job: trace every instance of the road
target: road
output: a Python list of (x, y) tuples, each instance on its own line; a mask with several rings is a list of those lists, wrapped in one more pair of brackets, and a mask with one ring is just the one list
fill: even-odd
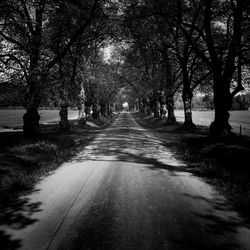
[(112, 126), (102, 132), (87, 146), (70, 161), (63, 164), (56, 172), (45, 178), (35, 187), (35, 191), (28, 195), (20, 197), (19, 201), (7, 209), (0, 224), (1, 248), (34, 250), (47, 249), (87, 249), (110, 250), (114, 249), (125, 250), (158, 250), (165, 249), (169, 250), (250, 249), (250, 228), (236, 212), (232, 210), (226, 199), (200, 178), (196, 177), (187, 171), (187, 165), (171, 149), (164, 146), (160, 135), (140, 127), (132, 117), (130, 113), (122, 112)]

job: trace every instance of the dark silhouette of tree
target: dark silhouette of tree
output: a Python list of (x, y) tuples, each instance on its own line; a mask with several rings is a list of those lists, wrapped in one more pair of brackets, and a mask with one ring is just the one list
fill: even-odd
[[(39, 133), (39, 119), (38, 108), (41, 103), (61, 105), (61, 127), (68, 130), (67, 110), (68, 106), (75, 105), (82, 92), (86, 92), (86, 100), (81, 100), (88, 108), (93, 110), (93, 117), (98, 118), (100, 114), (109, 115), (112, 103), (120, 93), (119, 88), (129, 88), (134, 98), (133, 105), (148, 113), (153, 112), (155, 117), (160, 117), (167, 110), (168, 115), (167, 124), (176, 123), (174, 112), (174, 96), (181, 91), (185, 116), (184, 128), (195, 128), (192, 119), (192, 100), (195, 90), (203, 92), (214, 100), (215, 117), (210, 129), (212, 134), (218, 136), (230, 134), (229, 113), (233, 103), (241, 98), (233, 98), (244, 88), (246, 69), (249, 65), (250, 42), (249, 29), (250, 0), (234, 0), (222, 1), (218, 0), (196, 1), (129, 0), (125, 1), (97, 0), (80, 1), (62, 0), (56, 1), (50, 0), (28, 1), (20, 0), (2, 0), (0, 6), (0, 65), (5, 78), (3, 82), (14, 82), (26, 89), (25, 104), (27, 111), (24, 117), (24, 132), (31, 135)], [(117, 44), (120, 50), (109, 63), (103, 62), (100, 50), (109, 44)], [(213, 93), (209, 93), (211, 81), (213, 85)], [(121, 61), (114, 61), (121, 56)]]
[[(38, 107), (41, 100), (41, 92), (43, 85), (48, 80), (48, 74), (52, 68), (62, 60), (81, 36), (87, 36), (89, 29), (94, 29), (105, 16), (102, 10), (103, 2), (98, 0), (88, 1), (44, 1), (46, 0), (34, 1), (15, 0), (11, 1), (5, 1), (0, 5), (2, 14), (1, 21), (1, 28), (0, 35), (12, 48), (10, 57), (14, 57), (17, 50), (22, 56), (26, 58), (26, 65), (22, 64), (26, 78), (27, 87), (26, 102), (26, 108), (27, 112), (24, 116), (24, 133), (32, 135), (39, 133), (38, 125), (39, 121)], [(49, 47), (47, 42), (51, 35), (55, 34), (54, 29), (60, 32), (61, 22), (58, 27), (50, 22), (57, 13), (58, 9), (62, 10), (69, 26), (60, 38), (60, 49), (56, 52), (48, 51)], [(67, 8), (61, 8), (65, 3)]]
[[(240, 91), (244, 89), (240, 80), (233, 90), (231, 90), (232, 79), (237, 67), (240, 68), (241, 62), (242, 29), (243, 23), (243, 16), (249, 5), (249, 1), (226, 1), (210, 0), (208, 1), (197, 1), (194, 5), (193, 1), (188, 3), (193, 11), (190, 11), (190, 15), (188, 19), (183, 21), (183, 27), (182, 29), (187, 39), (191, 44), (196, 54), (205, 62), (212, 73), (213, 79), (214, 102), (215, 112), (215, 117), (213, 122), (210, 127), (211, 133), (217, 136), (228, 135), (232, 131), (228, 121), (230, 116), (228, 111), (231, 109), (233, 97)], [(188, 31), (191, 29), (195, 30), (191, 38)], [(190, 17), (192, 21), (190, 22)]]
[[(180, 85), (178, 82), (178, 78), (180, 71), (174, 56), (171, 43), (168, 35), (169, 31), (166, 23), (165, 16), (159, 14), (158, 10), (162, 7), (162, 3), (159, 1), (154, 2), (152, 1), (141, 1), (139, 2), (131, 2), (129, 6), (127, 6), (125, 18), (125, 25), (127, 28), (129, 34), (130, 40), (133, 44), (133, 50), (132, 54), (137, 60), (137, 67), (140, 67), (145, 77), (145, 81), (148, 83), (149, 94), (142, 99), (144, 99), (143, 104), (148, 104), (153, 112), (155, 117), (159, 117), (163, 105), (166, 105), (168, 110), (168, 124), (176, 123), (176, 119), (174, 113), (174, 95)], [(167, 5), (171, 8), (171, 3)], [(164, 92), (164, 95), (158, 94)]]

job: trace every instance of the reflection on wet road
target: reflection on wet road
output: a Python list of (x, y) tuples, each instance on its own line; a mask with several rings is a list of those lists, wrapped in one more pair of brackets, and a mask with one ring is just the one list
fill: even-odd
[(237, 213), (233, 211), (225, 198), (217, 193), (214, 189), (199, 178), (189, 173), (185, 162), (162, 143), (154, 133), (144, 129), (138, 125), (128, 112), (123, 112), (110, 128), (104, 131), (80, 153), (71, 161), (66, 163), (52, 175), (44, 179), (37, 187), (37, 191), (28, 196), (19, 198), (26, 201), (25, 206), (36, 204), (35, 211), (20, 209), (19, 216), (27, 219), (31, 222), (19, 227), (14, 223), (0, 222), (0, 234), (4, 235), (6, 244), (12, 249), (119, 249), (123, 250), (138, 249), (146, 250), (177, 249), (183, 250), (188, 249), (250, 249), (250, 230)]

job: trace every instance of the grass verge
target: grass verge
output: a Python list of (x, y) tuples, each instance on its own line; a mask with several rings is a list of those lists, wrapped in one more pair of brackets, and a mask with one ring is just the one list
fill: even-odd
[(182, 129), (182, 124), (177, 124), (169, 126), (166, 126), (166, 120), (144, 115), (137, 113), (134, 116), (137, 122), (144, 127), (159, 133), (161, 138), (167, 139), (165, 143), (167, 147), (169, 147), (179, 155), (188, 165), (187, 171), (191, 172), (196, 175), (205, 178), (206, 181), (214, 185), (216, 189), (223, 193), (236, 209), (238, 211), (250, 222), (250, 170), (249, 166), (250, 158), (250, 138), (241, 136), (233, 136), (229, 138), (217, 139), (209, 136), (209, 132), (207, 127), (198, 127), (191, 131), (186, 131)]
[(102, 117), (99, 119), (88, 121), (85, 126), (78, 125), (76, 121), (71, 121), (71, 130), (63, 133), (58, 131), (58, 124), (41, 125), (41, 136), (34, 138), (25, 137), (21, 132), (0, 133), (0, 202), (8, 202), (8, 200), (13, 199), (23, 192), (31, 190), (38, 181), (45, 176), (53, 172), (64, 162), (70, 159), (80, 151), (103, 129), (109, 126), (113, 121), (117, 115), (114, 115), (107, 118)]

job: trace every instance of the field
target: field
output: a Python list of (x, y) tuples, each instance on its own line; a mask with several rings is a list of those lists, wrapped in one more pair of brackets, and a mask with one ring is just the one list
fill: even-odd
[[(0, 112), (0, 131), (5, 131), (11, 128), (22, 128), (22, 117), (25, 111), (23, 110), (10, 110), (2, 109)], [(233, 132), (240, 133), (240, 127), (241, 125), (242, 134), (250, 136), (250, 111), (231, 111), (230, 122), (233, 128)], [(198, 125), (209, 126), (214, 116), (214, 111), (193, 111), (193, 117), (194, 123)], [(47, 123), (58, 122), (60, 118), (59, 117), (59, 110), (41, 110), (39, 111), (41, 118), (40, 123)], [(175, 112), (178, 122), (184, 122), (184, 114), (182, 110), (178, 110)], [(69, 119), (77, 119), (77, 110), (69, 110)]]
[[(250, 136), (250, 111), (231, 111), (230, 114), (230, 124), (232, 127), (234, 133), (240, 133), (240, 127), (241, 125), (242, 135), (245, 135)], [(193, 120), (196, 125), (209, 126), (213, 120), (214, 118), (214, 111), (194, 111), (192, 112), (193, 116)], [(178, 123), (179, 122), (183, 122), (184, 120), (184, 114), (182, 110), (178, 110), (175, 112)]]
[[(9, 109), (11, 110), (1, 109), (0, 110), (0, 131), (5, 131), (11, 128), (16, 128), (14, 129), (22, 128), (23, 122), (22, 118), (25, 112), (25, 110), (21, 109), (15, 110)], [(49, 123), (59, 122), (60, 119), (59, 114), (59, 110), (39, 110), (39, 113), (41, 117), (40, 122), (40, 123), (44, 124)], [(78, 115), (78, 111), (76, 110), (69, 110), (69, 119), (77, 119)]]

